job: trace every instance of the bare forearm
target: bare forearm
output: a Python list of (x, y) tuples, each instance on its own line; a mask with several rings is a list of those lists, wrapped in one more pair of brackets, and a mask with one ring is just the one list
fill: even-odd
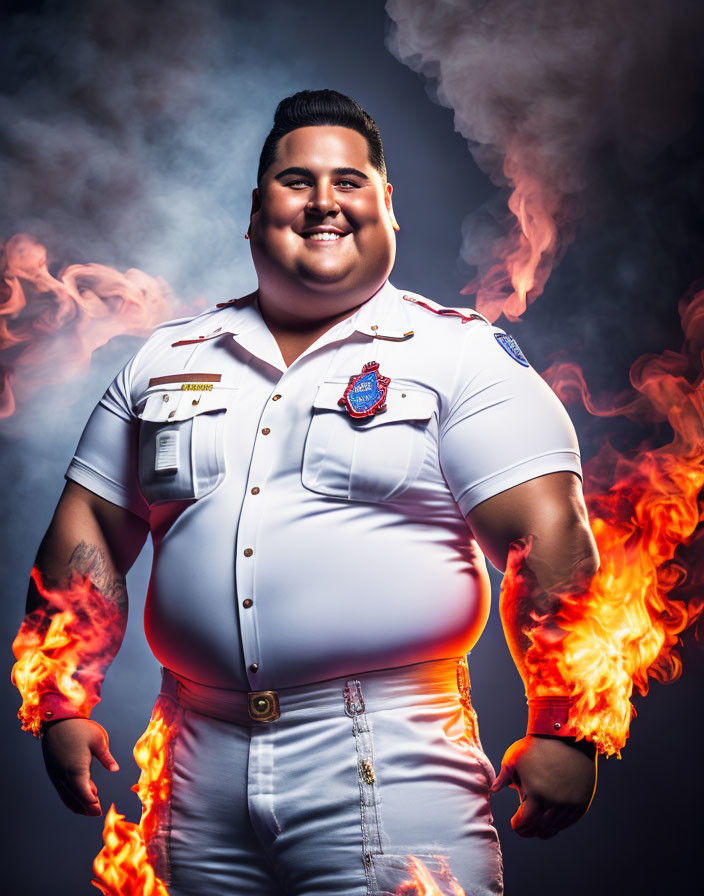
[[(28, 616), (38, 612), (49, 617), (65, 608), (83, 616), (83, 637), (89, 636), (88, 617), (102, 616), (108, 625), (88, 643), (75, 645), (84, 663), (89, 652), (92, 664), (98, 664), (104, 671), (117, 654), (125, 632), (128, 615), (128, 600), (125, 575), (120, 571), (98, 520), (88, 508), (60, 507), (38, 551), (28, 590), (26, 612)], [(59, 606), (63, 595), (67, 606)], [(76, 625), (76, 634), (80, 635), (81, 625)]]
[[(532, 640), (526, 633), (534, 630), (539, 618), (543, 626), (542, 635), (550, 635), (550, 618), (558, 612), (563, 599), (586, 588), (599, 564), (598, 552), (590, 527), (579, 478), (571, 472), (561, 472), (538, 477), (497, 495), (474, 508), (468, 516), (468, 522), (481, 548), (498, 570), (507, 570), (502, 587), (500, 610), (508, 644), (521, 676), (526, 681), (525, 656)], [(558, 638), (561, 633), (556, 627), (551, 634)]]
[(580, 601), (599, 565), (597, 549), (591, 533), (579, 479), (573, 473), (561, 472), (538, 477), (485, 501), (468, 515), (468, 523), (483, 550), (498, 569), (506, 570), (500, 597), (501, 617), (511, 654), (524, 682), (530, 706), (537, 689), (548, 695), (547, 700), (560, 705), (560, 718), (543, 713), (541, 726), (534, 724), (535, 716), (529, 716), (527, 735), (514, 743), (505, 753), (500, 774), (491, 790), (495, 792), (508, 785), (517, 788), (523, 802), (510, 823), (521, 836), (550, 837), (585, 813), (594, 792), (596, 776), (595, 747), (576, 742), (574, 730), (565, 724), (573, 681), (550, 674), (555, 670), (542, 661), (544, 654), (535, 647), (541, 639), (561, 645), (550, 655), (562, 657), (561, 646), (570, 635), (560, 628), (561, 612), (569, 601)]
[(38, 734), (41, 724), (49, 720), (78, 716), (87, 717), (100, 698), (100, 689), (105, 672), (119, 650), (126, 629), (128, 606), (125, 580), (126, 564), (130, 564), (144, 539), (143, 527), (125, 533), (125, 542), (132, 545), (132, 551), (116, 550), (114, 533), (121, 530), (104, 523), (100, 512), (117, 517), (124, 511), (93, 506), (94, 500), (75, 488), (65, 493), (38, 552), (28, 591), (26, 614), (12, 648), (18, 661), (13, 669), (13, 680), (24, 697), (20, 717), (24, 727)]
[(556, 529), (549, 537), (531, 537), (514, 542), (509, 550), (506, 575), (500, 597), (500, 613), (508, 646), (521, 677), (527, 685), (526, 655), (539, 628), (540, 638), (558, 641), (565, 635), (555, 619), (566, 600), (578, 600), (580, 594), (585, 592), (599, 565), (598, 555), (590, 532), (578, 527)]
[[(88, 665), (102, 676), (118, 652), (122, 642), (128, 619), (128, 599), (125, 576), (117, 569), (111, 554), (98, 530), (91, 532), (84, 529), (83, 533), (89, 541), (81, 539), (71, 552), (67, 563), (62, 563), (53, 548), (51, 536), (42, 544), (33, 568), (27, 597), (26, 618), (38, 613), (46, 618), (45, 624), (49, 624), (55, 613), (68, 610), (78, 617), (72, 633), (78, 638), (74, 646), (78, 662), (78, 674)], [(75, 534), (68, 541), (75, 541), (79, 535)]]

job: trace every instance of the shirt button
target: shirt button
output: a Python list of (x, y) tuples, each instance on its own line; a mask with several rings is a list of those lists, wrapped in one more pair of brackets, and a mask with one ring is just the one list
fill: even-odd
[(248, 608), (249, 608), (253, 605), (253, 601), (250, 599), (245, 599), (243, 602), (243, 607)]
[(255, 495), (259, 494), (260, 490), (260, 488), (258, 487), (253, 487), (251, 490), (251, 494)]
[(256, 663), (252, 663), (249, 667), (249, 671), (254, 673), (258, 671), (258, 664)]
[(277, 401), (282, 397), (281, 394), (275, 394), (272, 398), (273, 401)]
[(249, 548), (245, 548), (243, 553), (245, 557), (251, 557), (253, 554), (253, 549)]
[(266, 427), (261, 430), (261, 431), (263, 435), (267, 435), (270, 433), (270, 429), (267, 427)]

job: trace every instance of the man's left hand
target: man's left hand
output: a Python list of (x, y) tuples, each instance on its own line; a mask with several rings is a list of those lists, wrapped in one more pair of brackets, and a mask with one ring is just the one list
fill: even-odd
[(519, 794), (522, 803), (511, 821), (512, 828), (521, 836), (548, 839), (575, 822), (586, 813), (595, 791), (596, 781), (596, 760), (568, 743), (563, 742), (558, 738), (547, 738), (527, 736), (510, 746), (504, 755), (500, 772), (491, 788), (493, 794), (507, 787), (513, 787)]

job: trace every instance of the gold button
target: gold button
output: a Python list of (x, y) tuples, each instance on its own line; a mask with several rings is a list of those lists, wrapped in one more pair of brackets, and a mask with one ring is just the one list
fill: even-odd
[(253, 554), (253, 549), (249, 548), (243, 550), (245, 551), (243, 552), (245, 557), (251, 557)]
[(258, 664), (256, 663), (252, 663), (249, 667), (249, 671), (255, 673), (258, 671)]
[(261, 430), (261, 431), (263, 435), (267, 435), (270, 433), (270, 429), (267, 427), (266, 427)]
[(282, 397), (281, 394), (275, 394), (272, 398), (273, 401), (277, 401)]
[(255, 495), (259, 494), (260, 490), (260, 488), (258, 487), (253, 487), (251, 490), (251, 494)]
[(375, 775), (372, 764), (371, 760), (366, 759), (361, 762), (361, 767), (364, 778), (367, 784), (371, 784), (375, 783)]
[(253, 604), (253, 601), (250, 599), (245, 599), (243, 602), (243, 606), (246, 608), (250, 608)]
[(169, 400), (169, 396), (168, 394), (164, 394), (162, 397), (163, 402), (168, 402)]
[(378, 330), (378, 326), (376, 325), (372, 325), (371, 328), (372, 331), (374, 331)]

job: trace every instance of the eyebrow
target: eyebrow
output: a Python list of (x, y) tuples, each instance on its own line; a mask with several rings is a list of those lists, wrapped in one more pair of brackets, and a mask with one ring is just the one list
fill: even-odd
[[(315, 175), (311, 170), (304, 167), (293, 166), (285, 169), (275, 175), (275, 179), (279, 180), (289, 175), (297, 175), (306, 177), (310, 179), (315, 179)], [(369, 180), (368, 176), (358, 169), (351, 167), (340, 167), (333, 169), (332, 173), (337, 176), (354, 175), (365, 181)]]

